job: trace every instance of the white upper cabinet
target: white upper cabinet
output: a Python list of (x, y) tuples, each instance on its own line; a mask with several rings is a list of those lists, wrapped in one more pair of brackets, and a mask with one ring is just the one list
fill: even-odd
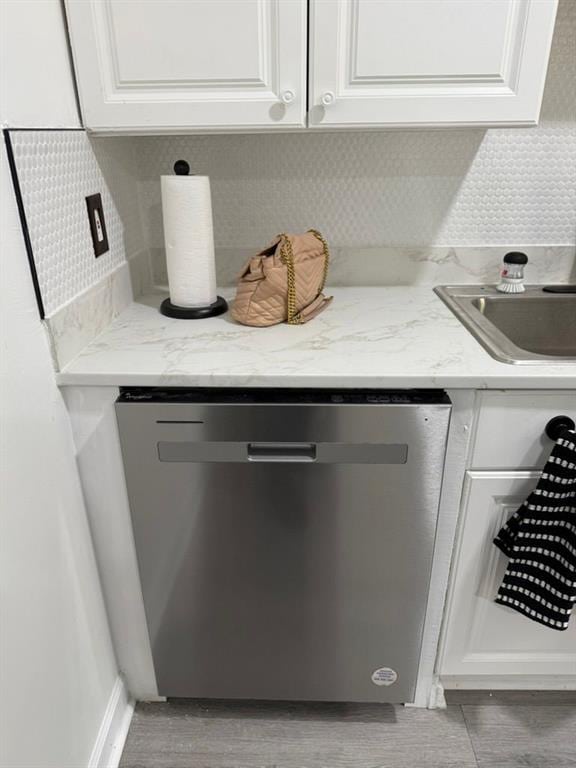
[(155, 132), (188, 129), (243, 129), (305, 126), (306, 101), (306, 0), (66, 0), (66, 9), (83, 119), (87, 128), (100, 131), (114, 130)]
[(558, 0), (298, 0), (65, 0), (80, 101), (85, 127), (97, 132), (142, 132), (281, 129), (410, 126), (534, 125), (538, 120)]
[(446, 125), (534, 125), (538, 120), (557, 5), (556, 0), (311, 0), (310, 35), (309, 123), (311, 127)]

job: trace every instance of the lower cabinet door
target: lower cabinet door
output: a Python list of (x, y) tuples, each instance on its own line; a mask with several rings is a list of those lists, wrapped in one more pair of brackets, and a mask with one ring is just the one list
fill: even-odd
[(537, 483), (539, 472), (468, 472), (465, 480), (462, 519), (447, 607), (446, 623), (438, 670), (445, 687), (484, 687), (492, 684), (491, 677), (498, 677), (497, 687), (531, 687), (530, 675), (533, 687), (576, 687), (576, 616), (572, 617), (569, 630), (555, 631), (532, 621), (507, 607), (495, 603), (494, 599), (506, 568), (507, 558), (493, 545), (492, 540), (499, 529), (517, 509)]

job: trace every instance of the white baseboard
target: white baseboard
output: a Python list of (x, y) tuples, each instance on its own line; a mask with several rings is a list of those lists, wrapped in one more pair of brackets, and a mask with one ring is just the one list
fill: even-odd
[(576, 690), (576, 676), (542, 675), (520, 675), (502, 675), (440, 676), (440, 681), (445, 690), (532, 690), (565, 691)]
[(129, 695), (123, 679), (119, 676), (114, 684), (89, 761), (88, 768), (117, 768), (120, 760), (130, 725), (134, 709), (134, 703)]

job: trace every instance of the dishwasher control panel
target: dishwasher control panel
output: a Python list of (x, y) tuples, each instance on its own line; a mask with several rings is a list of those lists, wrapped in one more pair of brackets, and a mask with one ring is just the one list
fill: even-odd
[(121, 387), (118, 402), (146, 402), (226, 404), (282, 404), (355, 405), (374, 404), (378, 405), (397, 404), (442, 404), (449, 405), (450, 401), (444, 390), (432, 389), (386, 390), (358, 389), (345, 390), (327, 389), (300, 389), (266, 388), (243, 389), (227, 388), (195, 388)]

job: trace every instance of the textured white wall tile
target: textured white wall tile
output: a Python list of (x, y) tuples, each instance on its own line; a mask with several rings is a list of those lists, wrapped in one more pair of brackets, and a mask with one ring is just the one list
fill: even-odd
[(334, 247), (529, 244), (573, 244), (575, 240), (576, 205), (576, 0), (564, 0), (560, 6), (546, 88), (541, 124), (538, 128), (481, 130), (259, 135), (167, 136), (135, 139), (143, 178), (140, 191), (150, 246), (163, 246), (159, 175), (170, 172), (175, 159), (186, 158), (195, 172), (211, 176), (216, 245), (221, 248), (253, 248), (263, 245), (276, 233), (283, 230), (298, 231), (314, 226), (322, 230)]
[[(132, 142), (124, 138), (91, 143), (83, 131), (13, 131), (11, 138), (39, 282), (46, 314), (50, 316), (74, 297), (93, 286), (125, 261), (127, 252), (132, 254), (143, 245), (139, 208), (137, 202)], [(85, 196), (101, 192), (110, 249), (107, 253), (95, 259), (87, 215)]]
[(137, 180), (140, 172), (135, 143), (131, 137), (109, 137), (105, 138), (90, 138), (90, 144), (100, 171), (106, 183), (123, 226), (125, 255), (129, 259), (147, 248), (141, 216), (141, 211), (138, 198)]

